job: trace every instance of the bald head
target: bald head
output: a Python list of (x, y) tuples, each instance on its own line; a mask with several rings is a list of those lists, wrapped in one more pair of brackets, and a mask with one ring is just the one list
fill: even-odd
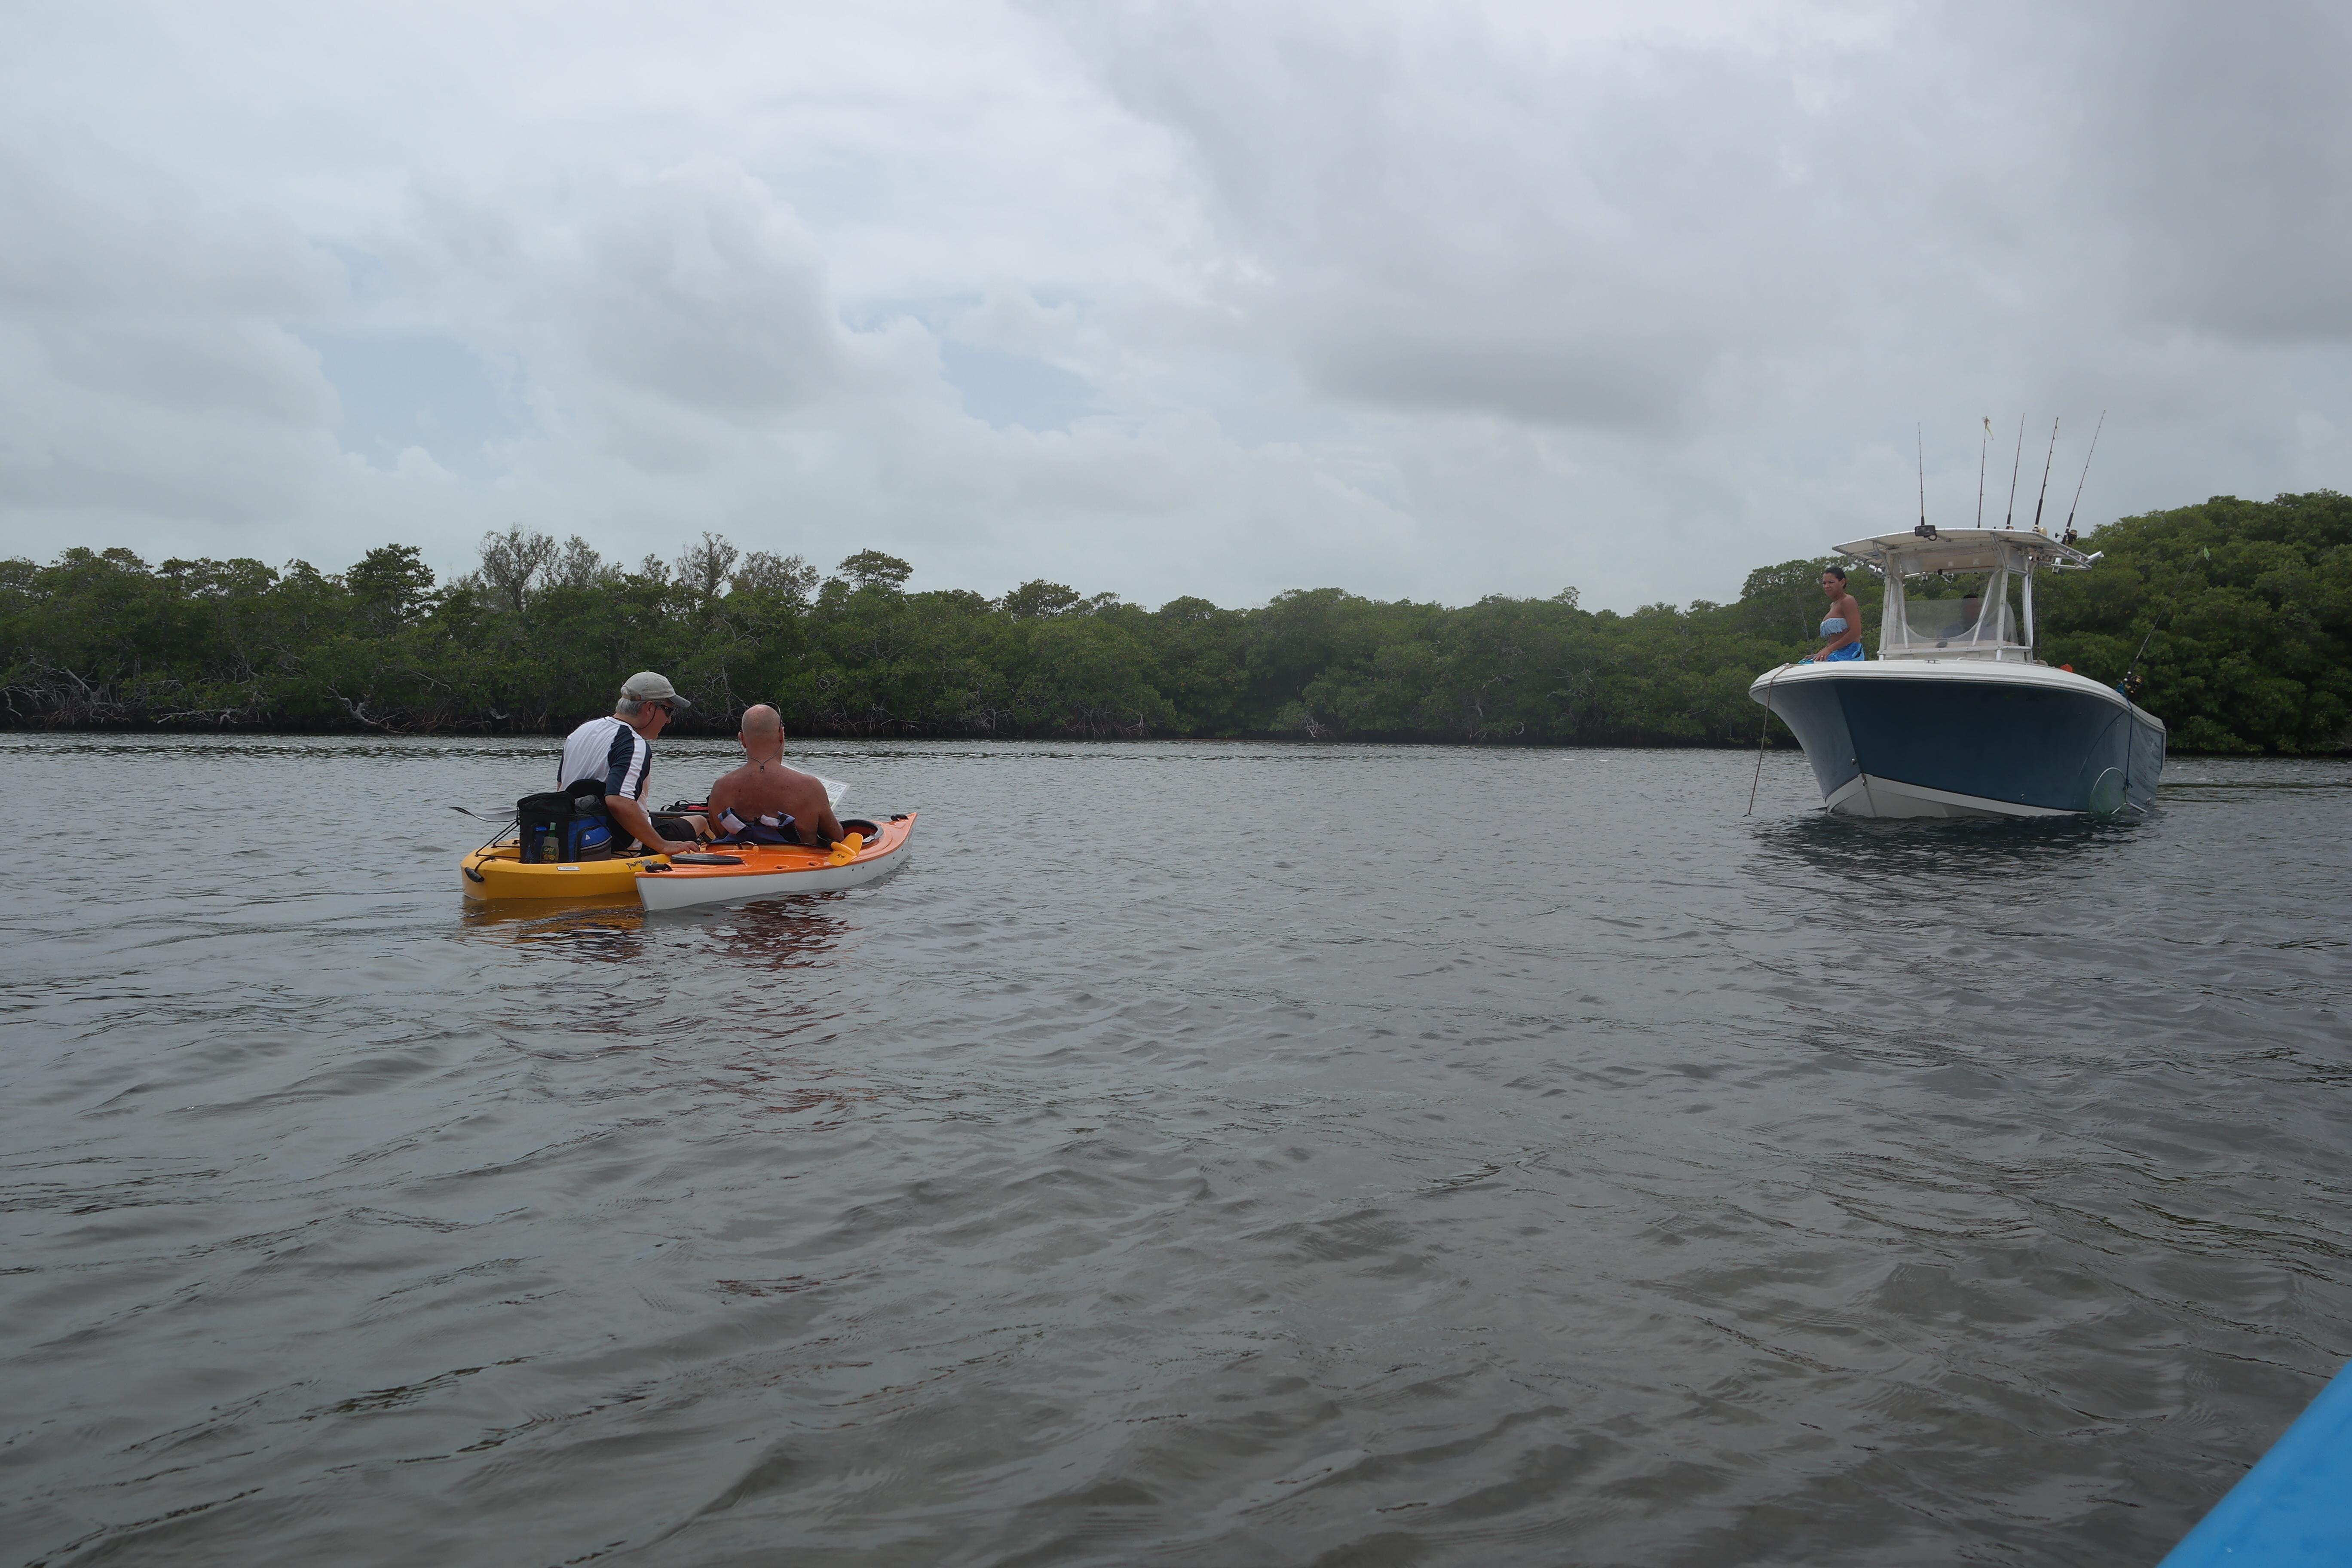
[(751, 706), (742, 716), (739, 731), (739, 741), (750, 761), (761, 763), (780, 761), (782, 753), (783, 731), (780, 714), (774, 708), (763, 704)]

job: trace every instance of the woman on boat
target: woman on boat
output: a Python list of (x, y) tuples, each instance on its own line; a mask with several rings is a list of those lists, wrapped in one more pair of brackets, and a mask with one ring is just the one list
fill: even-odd
[(1864, 656), (1861, 630), (1861, 616), (1858, 605), (1847, 589), (1845, 570), (1831, 565), (1822, 573), (1821, 584), (1830, 604), (1819, 633), (1828, 640), (1821, 651), (1806, 656), (1801, 662), (1860, 660)]

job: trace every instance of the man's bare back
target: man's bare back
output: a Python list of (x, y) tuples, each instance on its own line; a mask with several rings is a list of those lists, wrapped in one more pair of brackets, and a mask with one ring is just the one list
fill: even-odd
[(784, 739), (781, 719), (773, 709), (761, 704), (746, 710), (739, 736), (749, 761), (715, 782), (708, 801), (713, 831), (724, 831), (720, 818), (729, 810), (746, 824), (765, 816), (790, 816), (796, 820), (790, 831), (804, 843), (828, 845), (844, 837), (844, 831), (832, 810), (823, 783), (814, 776), (785, 765), (782, 760)]

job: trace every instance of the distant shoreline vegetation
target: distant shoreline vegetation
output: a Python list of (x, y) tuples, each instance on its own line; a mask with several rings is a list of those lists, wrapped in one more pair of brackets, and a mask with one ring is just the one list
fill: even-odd
[[(70, 548), (53, 562), (0, 561), (0, 722), (26, 729), (556, 734), (601, 711), (631, 670), (661, 669), (697, 704), (680, 733), (727, 733), (748, 703), (773, 702), (798, 735), (1036, 738), (1265, 738), (1583, 745), (1756, 745), (1762, 714), (1744, 695), (1752, 677), (1817, 645), (1822, 557), (1755, 569), (1734, 603), (1587, 612), (1571, 588), (1545, 599), (1492, 596), (1465, 607), (1370, 600), (1332, 588), (1293, 591), (1250, 610), (1182, 597), (1153, 609), (1040, 579), (993, 600), (962, 589), (908, 593), (908, 563), (870, 549), (847, 557), (831, 574), (706, 533), (676, 559), (619, 566), (588, 545), (516, 529), (484, 539), (478, 570), (442, 584), (411, 545), (384, 545), (340, 574), (249, 560), (143, 562), (126, 550)], [(2253, 503), (2229, 497), (2109, 523), (2088, 541), (2106, 556), (2094, 570), (2040, 578), (2042, 657), (2112, 684), (2139, 658), (2140, 701), (2167, 721), (2179, 752), (2314, 753), (2352, 747), (2352, 499), (2326, 490)], [(1881, 584), (1859, 570), (1853, 584), (1874, 626)]]

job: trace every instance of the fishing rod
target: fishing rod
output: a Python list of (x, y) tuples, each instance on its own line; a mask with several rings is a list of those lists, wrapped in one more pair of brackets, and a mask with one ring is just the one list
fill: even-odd
[(2089, 449), (2086, 453), (2085, 462), (2082, 476), (2078, 480), (2077, 491), (2070, 509), (2062, 541), (2070, 545), (2075, 542), (2074, 517), (2092, 458), (2095, 451), (2096, 441), (2103, 427), (2105, 410), (2103, 409)]
[(2137, 668), (2158, 627), (2151, 627), (2134, 657), (2122, 681), (2118, 683), (2116, 689), (2129, 702), (2132, 691), (2137, 685)]
[(2012, 485), (2010, 494), (2009, 510), (2004, 521), (2004, 531), (2013, 528), (2014, 502), (2019, 473), (2019, 465), (2021, 458), (2021, 440), (2024, 416), (2021, 413), (2016, 446), (2013, 454)]
[(1979, 491), (1977, 509), (1976, 527), (1981, 531), (1985, 481), (1986, 459), (1990, 438), (1991, 433), (1989, 416), (1982, 416), (1983, 434), (1980, 438)]
[(2059, 420), (2053, 417), (2053, 426), (2048, 455), (2045, 459), (2045, 471), (2042, 486), (2042, 496), (2038, 498), (2033, 527), (2034, 531), (2042, 532), (2041, 522), (2043, 500), (2046, 497), (2046, 488), (2052, 462), (2054, 458), (2054, 445), (2059, 425)]
[[(490, 848), (503, 837), (509, 829), (519, 826), (520, 817), (518, 813), (508, 813), (504, 819), (474, 811), (466, 807), (451, 805), (450, 809), (480, 821), (498, 823), (499, 826), (492, 837), (472, 853), (478, 855)], [(468, 878), (477, 882), (481, 882), (485, 879), (470, 868), (460, 865)]]

